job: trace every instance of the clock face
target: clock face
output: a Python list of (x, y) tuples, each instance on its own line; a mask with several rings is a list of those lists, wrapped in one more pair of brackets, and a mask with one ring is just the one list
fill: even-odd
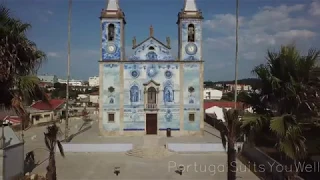
[(116, 50), (116, 46), (112, 44), (110, 46), (109, 44), (107, 48), (108, 52), (109, 53), (114, 53)]
[(191, 43), (190, 43), (186, 45), (185, 49), (187, 54), (189, 55), (193, 55), (197, 53), (197, 46), (195, 44)]

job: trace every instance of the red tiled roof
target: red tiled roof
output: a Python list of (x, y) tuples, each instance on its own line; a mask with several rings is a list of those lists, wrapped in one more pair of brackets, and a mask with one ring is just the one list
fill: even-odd
[(31, 107), (39, 110), (54, 110), (56, 109), (64, 103), (66, 101), (63, 99), (51, 99), (50, 101), (49, 99), (49, 103), (46, 103), (42, 101), (35, 102), (35, 103), (31, 105)]
[[(233, 108), (234, 106), (234, 102), (222, 101), (208, 101), (206, 102), (205, 100), (204, 105), (204, 109), (207, 109), (212, 107), (215, 106), (223, 108)], [(239, 102), (237, 102), (237, 107), (239, 108), (243, 108), (243, 103)]]
[(22, 123), (21, 122), (21, 118), (17, 117), (8, 117), (7, 120), (8, 120), (14, 125)]

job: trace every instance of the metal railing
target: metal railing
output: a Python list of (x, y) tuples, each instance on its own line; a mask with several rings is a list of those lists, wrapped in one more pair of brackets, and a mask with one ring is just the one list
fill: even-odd
[(157, 109), (157, 104), (153, 103), (150, 103), (146, 104), (146, 109)]

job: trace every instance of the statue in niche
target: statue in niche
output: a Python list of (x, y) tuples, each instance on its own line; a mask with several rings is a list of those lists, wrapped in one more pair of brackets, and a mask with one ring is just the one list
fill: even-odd
[(139, 89), (137, 85), (133, 85), (130, 90), (130, 101), (133, 102), (139, 102)]
[(133, 45), (133, 49), (136, 45), (136, 37), (134, 37), (132, 41)]
[(164, 89), (164, 102), (174, 102), (174, 93), (171, 86), (166, 86)]
[(110, 98), (109, 104), (114, 104), (114, 99), (112, 98)]
[(193, 24), (189, 24), (188, 27), (188, 42), (194, 42), (195, 38), (195, 28)]
[(114, 39), (115, 32), (115, 28), (114, 24), (109, 24), (108, 27), (108, 41), (113, 41)]
[(166, 38), (167, 44), (167, 45), (170, 49), (170, 37), (168, 37)]

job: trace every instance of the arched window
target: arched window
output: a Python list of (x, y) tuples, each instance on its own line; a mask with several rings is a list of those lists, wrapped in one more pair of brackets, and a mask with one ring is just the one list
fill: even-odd
[(155, 88), (154, 87), (150, 87), (149, 89), (148, 87), (148, 104), (156, 104), (156, 96), (157, 92)]
[(109, 24), (108, 27), (108, 41), (113, 41), (114, 40), (115, 32), (115, 25), (113, 24)]
[(151, 47), (150, 45), (149, 50), (155, 50), (155, 49), (152, 45)]
[(188, 27), (188, 42), (194, 42), (195, 40), (195, 28), (194, 24), (189, 24)]

